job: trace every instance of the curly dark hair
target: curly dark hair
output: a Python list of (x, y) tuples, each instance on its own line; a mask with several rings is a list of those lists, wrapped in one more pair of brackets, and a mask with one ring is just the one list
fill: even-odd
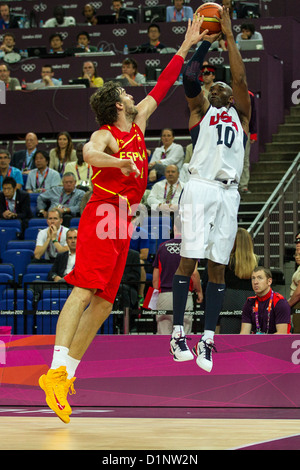
[(107, 82), (92, 95), (90, 99), (90, 104), (92, 109), (95, 114), (96, 120), (99, 124), (101, 126), (105, 124), (112, 125), (118, 118), (116, 104), (120, 100), (121, 90), (121, 84), (111, 81)]

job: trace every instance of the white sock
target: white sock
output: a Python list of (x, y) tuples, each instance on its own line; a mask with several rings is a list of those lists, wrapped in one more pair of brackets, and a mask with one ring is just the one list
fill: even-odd
[(68, 376), (66, 377), (69, 379), (73, 378), (75, 374), (77, 368), (80, 362), (80, 360), (77, 360), (68, 355), (67, 354), (66, 360), (66, 364)]
[(214, 338), (214, 331), (208, 330), (204, 330), (204, 333), (201, 339), (205, 341), (208, 340), (212, 340), (213, 342)]
[(60, 346), (55, 344), (54, 349), (52, 363), (50, 368), (52, 369), (56, 369), (62, 366), (66, 366), (66, 358), (68, 354), (69, 350), (67, 347)]
[(183, 325), (175, 325), (173, 326), (172, 337), (186, 336), (185, 335), (184, 329)]

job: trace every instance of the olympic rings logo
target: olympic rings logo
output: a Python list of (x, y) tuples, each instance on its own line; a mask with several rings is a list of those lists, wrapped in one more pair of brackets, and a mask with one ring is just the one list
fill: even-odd
[(90, 5), (91, 5), (96, 9), (97, 9), (101, 8), (103, 4), (102, 3), (101, 1), (97, 2), (91, 2)]
[(68, 36), (68, 32), (61, 32), (59, 33), (63, 39), (64, 41)]
[(145, 0), (145, 5), (148, 7), (154, 6), (158, 5), (158, 0)]
[(220, 65), (224, 63), (224, 58), (222, 57), (212, 57), (210, 58), (209, 59), (209, 63), (213, 64), (214, 65)]
[(241, 25), (235, 25), (234, 24), (233, 29), (236, 33), (239, 33), (241, 30)]
[(172, 28), (172, 32), (175, 34), (184, 34), (186, 31), (186, 27), (184, 26), (175, 26)]
[(28, 64), (28, 63), (26, 64), (22, 64), (21, 67), (22, 71), (27, 72), (32, 72), (36, 69), (36, 65), (32, 63), (33, 64)]
[(145, 65), (148, 66), (156, 66), (160, 65), (160, 60), (158, 59), (148, 59), (145, 61)]
[(117, 29), (113, 29), (113, 31), (112, 31), (115, 36), (120, 37), (121, 37), (127, 34), (127, 29), (123, 28), (119, 28)]
[(38, 12), (43, 12), (47, 9), (47, 5), (42, 3), (38, 4), (35, 4), (33, 7), (34, 10)]
[(170, 244), (172, 245), (166, 245), (167, 251), (171, 254), (178, 254), (176, 255), (180, 254), (180, 244), (175, 244), (177, 245)]

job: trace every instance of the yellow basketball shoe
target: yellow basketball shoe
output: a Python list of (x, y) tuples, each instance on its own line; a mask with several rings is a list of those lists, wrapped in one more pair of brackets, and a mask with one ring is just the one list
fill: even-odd
[(64, 365), (56, 369), (49, 369), (47, 374), (42, 375), (39, 379), (39, 385), (45, 393), (46, 397), (46, 401), (48, 405), (57, 415), (64, 423), (69, 423), (70, 419), (69, 415), (73, 412), (70, 406), (67, 401), (67, 396), (70, 388), (75, 391), (73, 387), (73, 383), (72, 379), (68, 382), (66, 368)]

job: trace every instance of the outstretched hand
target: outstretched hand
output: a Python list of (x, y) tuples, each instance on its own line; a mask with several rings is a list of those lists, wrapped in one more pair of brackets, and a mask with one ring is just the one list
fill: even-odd
[(203, 15), (201, 18), (200, 14), (194, 14), (193, 20), (188, 19), (188, 25), (187, 30), (185, 36), (185, 40), (189, 41), (192, 45), (196, 44), (200, 41), (204, 39), (202, 38), (210, 32), (207, 30), (200, 32), (200, 29), (204, 19)]

